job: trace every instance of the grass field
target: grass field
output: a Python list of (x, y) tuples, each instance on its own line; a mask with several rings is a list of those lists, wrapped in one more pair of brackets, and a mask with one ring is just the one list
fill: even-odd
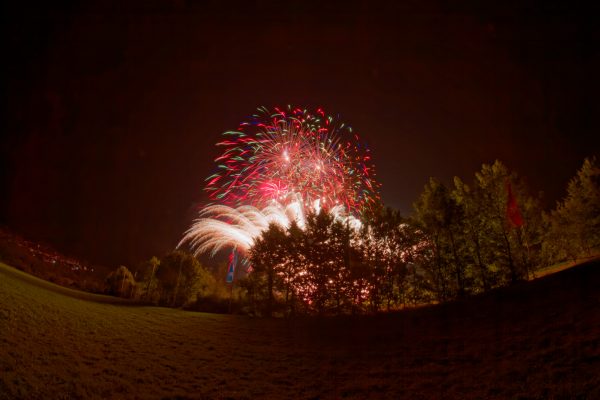
[(0, 264), (0, 399), (96, 398), (319, 399), (355, 398), (428, 399), (454, 398), (481, 399), (600, 399), (600, 264), (596, 261), (465, 301), (380, 316), (287, 320), (254, 319), (247, 317), (186, 312), (177, 310), (133, 305), (124, 300), (74, 291), (54, 285)]

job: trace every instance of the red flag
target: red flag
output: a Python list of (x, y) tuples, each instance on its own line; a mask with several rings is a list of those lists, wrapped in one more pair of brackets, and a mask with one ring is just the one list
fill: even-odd
[(507, 181), (507, 203), (506, 212), (507, 218), (511, 224), (511, 225), (515, 227), (519, 227), (523, 225), (523, 219), (521, 214), (515, 197), (513, 193), (510, 181)]

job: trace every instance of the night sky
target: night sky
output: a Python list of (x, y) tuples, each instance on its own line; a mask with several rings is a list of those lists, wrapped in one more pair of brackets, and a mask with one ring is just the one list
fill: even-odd
[(569, 8), (558, 2), (516, 2), (519, 6), (485, 7), (476, 2), (372, 2), (292, 2), (266, 1), (190, 3), (185, 1), (94, 2), (3, 6), (4, 72), (2, 78), (3, 114), (0, 147), (0, 223), (31, 239), (43, 241), (66, 253), (104, 265), (132, 264), (173, 249), (206, 197), (203, 191), (204, 179), (214, 171), (213, 160), (219, 153), (215, 145), (224, 130), (234, 129), (260, 106), (292, 105), (320, 107), (348, 122), (371, 146), (384, 202), (407, 215), (430, 175), (449, 183), (455, 174), (469, 181), (482, 164), (499, 159), (526, 178), (533, 192), (543, 191), (545, 208), (552, 207), (586, 156), (598, 155), (600, 147), (600, 33), (597, 10)]

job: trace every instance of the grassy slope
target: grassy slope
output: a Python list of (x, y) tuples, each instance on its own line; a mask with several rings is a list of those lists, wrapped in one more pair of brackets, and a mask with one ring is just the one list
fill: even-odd
[(186, 312), (168, 309), (134, 306), (112, 298), (71, 291), (37, 279), (0, 264), (0, 398), (315, 398), (590, 398), (600, 397), (600, 265), (595, 262), (463, 302), (374, 317), (296, 320), (292, 322)]
[(534, 279), (559, 272), (573, 267), (580, 264), (588, 262), (596, 262), (600, 261), (600, 255), (596, 254), (596, 255), (578, 259), (574, 261), (571, 260), (562, 262), (542, 268), (536, 271), (530, 279)]

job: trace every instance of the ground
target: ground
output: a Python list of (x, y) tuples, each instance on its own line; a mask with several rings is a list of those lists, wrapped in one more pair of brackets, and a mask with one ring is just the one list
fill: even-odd
[(162, 308), (137, 306), (123, 300), (76, 291), (54, 285), (0, 264), (0, 399), (103, 398), (253, 399), (258, 398), (289, 399), (387, 398), (392, 399), (507, 399), (600, 399), (600, 263), (595, 261), (465, 301), (379, 316), (284, 320), (198, 313)]

